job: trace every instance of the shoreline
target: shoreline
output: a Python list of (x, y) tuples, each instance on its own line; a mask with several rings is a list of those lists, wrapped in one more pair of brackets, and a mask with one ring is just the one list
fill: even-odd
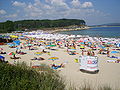
[(85, 26), (87, 27), (77, 28), (71, 28), (67, 29), (63, 28), (64, 29), (60, 28), (62, 29), (56, 28), (54, 29), (56, 30), (44, 30), (42, 31), (46, 31), (52, 34), (53, 33), (65, 31), (73, 31), (82, 30), (86, 30), (90, 28), (91, 27)]

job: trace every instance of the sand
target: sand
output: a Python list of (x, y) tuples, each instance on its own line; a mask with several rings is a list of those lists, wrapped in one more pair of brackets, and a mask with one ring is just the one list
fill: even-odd
[[(41, 61), (32, 61), (31, 59), (34, 57), (39, 57), (33, 53), (42, 51), (43, 50), (39, 48), (38, 50), (29, 50), (28, 48), (26, 49), (21, 49), (22, 51), (28, 53), (24, 55), (17, 55), (19, 54), (15, 55), (22, 58), (15, 61), (9, 58), (11, 57), (11, 56), (7, 54), (1, 56), (5, 56), (5, 60), (7, 60), (11, 63), (13, 64), (19, 62), (26, 62), (27, 65), (30, 66), (30, 64), (35, 65), (41, 65), (39, 64), (44, 63), (48, 65), (49, 65), (53, 63), (59, 64), (64, 63), (65, 65), (65, 67), (59, 71), (60, 76), (62, 77), (69, 86), (70, 83), (76, 87), (80, 87), (80, 86), (85, 84), (83, 83), (90, 84), (88, 85), (95, 87), (93, 88), (100, 86), (108, 85), (113, 88), (120, 88), (119, 83), (120, 85), (120, 72), (119, 67), (120, 69), (120, 63), (108, 63), (107, 60), (115, 60), (111, 58), (110, 58), (105, 55), (101, 55), (95, 54), (98, 56), (99, 62), (99, 72), (96, 74), (94, 74), (84, 73), (79, 70), (80, 66), (80, 64), (75, 62), (74, 61), (75, 58), (77, 58), (79, 59), (80, 54), (81, 56), (81, 51), (77, 46), (77, 53), (79, 54), (73, 55), (69, 55), (66, 51), (66, 49), (58, 49), (57, 51), (49, 50), (51, 54), (52, 55), (44, 54), (43, 54), (39, 56), (45, 58), (45, 60)], [(8, 45), (3, 45), (5, 46), (0, 46), (2, 48), (8, 53), (17, 50), (14, 48), (9, 48)], [(52, 60), (48, 60), (48, 58), (52, 57), (53, 56), (59, 57), (59, 59), (54, 61), (54, 63)], [(116, 54), (116, 56), (120, 56), (120, 54)], [(96, 53), (99, 51), (95, 51)]]

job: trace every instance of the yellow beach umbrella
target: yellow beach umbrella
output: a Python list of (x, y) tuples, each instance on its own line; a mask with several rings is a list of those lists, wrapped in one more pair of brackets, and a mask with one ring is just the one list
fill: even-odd
[(35, 52), (36, 55), (40, 55), (44, 52)]
[(46, 42), (44, 41), (38, 41), (41, 42)]
[(18, 38), (18, 36), (14, 35), (10, 35), (11, 38)]

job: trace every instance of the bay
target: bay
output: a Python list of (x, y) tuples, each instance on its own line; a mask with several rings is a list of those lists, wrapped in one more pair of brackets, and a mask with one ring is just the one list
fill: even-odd
[(72, 31), (66, 31), (58, 32), (62, 34), (76, 35), (88, 35), (92, 37), (103, 37), (116, 38), (120, 38), (120, 27), (94, 27), (96, 28), (91, 28), (86, 30), (82, 30)]

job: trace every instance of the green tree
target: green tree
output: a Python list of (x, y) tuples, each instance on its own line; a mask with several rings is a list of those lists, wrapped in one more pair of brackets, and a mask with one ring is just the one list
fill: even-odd
[(15, 30), (14, 27), (14, 22), (13, 21), (9, 21), (9, 20), (5, 22), (4, 25), (4, 30), (8, 32), (11, 32)]

